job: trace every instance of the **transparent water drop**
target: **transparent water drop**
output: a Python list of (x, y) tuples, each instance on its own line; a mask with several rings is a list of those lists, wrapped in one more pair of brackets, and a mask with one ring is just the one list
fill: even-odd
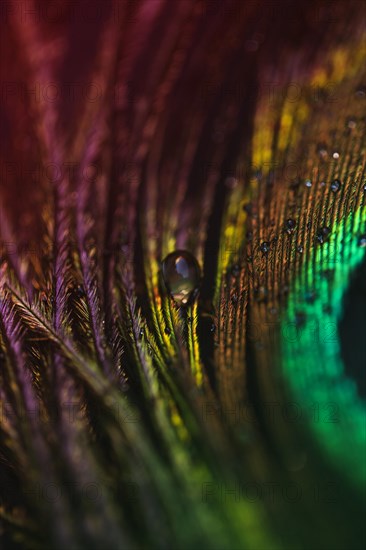
[(263, 241), (260, 245), (260, 250), (265, 254), (269, 252), (270, 248), (270, 243), (267, 241)]
[(290, 218), (286, 220), (285, 225), (286, 232), (289, 234), (292, 234), (296, 226), (296, 222), (294, 219)]
[(330, 234), (330, 228), (326, 226), (324, 226), (320, 228), (317, 233), (316, 236), (317, 239), (320, 244), (324, 244), (327, 240)]
[(358, 239), (358, 246), (362, 248), (366, 248), (366, 234), (361, 235)]
[(304, 250), (303, 247), (304, 246), (299, 245), (297, 248), (298, 253), (302, 254)]
[(340, 190), (341, 186), (341, 181), (338, 179), (334, 179), (331, 184), (331, 190), (333, 193), (337, 193)]
[(165, 284), (172, 297), (179, 307), (187, 305), (197, 290), (200, 282), (200, 267), (195, 257), (190, 252), (183, 250), (178, 250), (169, 254), (162, 262), (162, 273)]
[(306, 187), (310, 188), (312, 185), (312, 181), (310, 179), (306, 179), (305, 182)]
[(339, 159), (340, 156), (338, 152), (336, 151), (335, 151), (332, 156), (333, 156), (334, 159)]

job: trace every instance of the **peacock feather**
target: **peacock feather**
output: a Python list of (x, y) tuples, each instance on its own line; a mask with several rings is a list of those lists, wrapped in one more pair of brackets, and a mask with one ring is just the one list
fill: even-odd
[(366, 184), (365, 167), (365, 10), (362, 2), (207, 0), (109, 0), (92, 4), (82, 0), (72, 3), (4, 0), (1, 13), (3, 78), (0, 123), (2, 128), (0, 214), (0, 529), (5, 548), (38, 549), (160, 549), (339, 550), (364, 548), (366, 538), (364, 523), (366, 470), (365, 351)]

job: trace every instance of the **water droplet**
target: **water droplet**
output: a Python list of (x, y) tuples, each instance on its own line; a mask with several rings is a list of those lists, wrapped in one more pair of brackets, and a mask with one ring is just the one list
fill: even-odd
[(334, 152), (332, 156), (333, 156), (334, 159), (339, 159), (340, 156), (338, 152), (336, 152), (338, 151)]
[(265, 254), (269, 252), (270, 248), (270, 243), (267, 241), (263, 241), (260, 245), (260, 250)]
[(178, 250), (169, 254), (162, 262), (162, 272), (165, 285), (175, 301), (179, 306), (183, 306), (187, 305), (189, 301), (199, 286), (200, 278), (200, 268), (198, 262), (190, 252), (182, 250)]
[(139, 338), (141, 341), (144, 335), (144, 333), (143, 329), (140, 329), (139, 332)]
[(363, 191), (365, 194), (366, 190), (366, 184), (364, 184), (363, 187)]
[(330, 228), (325, 226), (324, 226), (320, 228), (317, 233), (316, 236), (317, 239), (320, 244), (324, 244), (324, 242), (326, 242), (330, 234)]
[(297, 248), (298, 253), (302, 254), (304, 249), (303, 250), (303, 246), (299, 245)]
[(349, 118), (346, 120), (346, 124), (347, 128), (351, 129), (355, 129), (356, 127), (356, 120), (353, 118)]
[(341, 186), (341, 181), (338, 179), (334, 179), (331, 184), (331, 189), (333, 193), (337, 193), (340, 190)]
[(292, 234), (296, 226), (296, 222), (294, 219), (290, 218), (286, 220), (285, 225), (286, 232), (289, 234)]
[(358, 246), (362, 248), (366, 248), (366, 234), (361, 235), (358, 239)]
[(306, 179), (305, 182), (306, 187), (310, 188), (312, 185), (312, 181), (310, 179)]
[(164, 331), (166, 335), (170, 336), (169, 335), (171, 334), (171, 330), (167, 327), (165, 327)]
[(216, 327), (214, 323), (213, 323), (210, 328), (210, 332), (214, 333), (216, 331)]

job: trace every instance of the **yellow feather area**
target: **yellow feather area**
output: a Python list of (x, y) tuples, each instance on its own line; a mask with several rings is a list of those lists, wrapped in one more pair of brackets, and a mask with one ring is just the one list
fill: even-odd
[(188, 345), (190, 361), (192, 372), (195, 378), (196, 383), (199, 388), (202, 385), (203, 381), (202, 365), (200, 355), (199, 345), (197, 331), (197, 326), (198, 312), (197, 303), (195, 302), (188, 312), (188, 315), (192, 317), (192, 322), (188, 324)]
[(171, 416), (171, 420), (172, 424), (176, 429), (178, 436), (180, 440), (186, 442), (190, 439), (189, 434), (186, 427), (185, 426), (180, 415), (177, 410), (173, 405), (171, 408), (172, 409)]

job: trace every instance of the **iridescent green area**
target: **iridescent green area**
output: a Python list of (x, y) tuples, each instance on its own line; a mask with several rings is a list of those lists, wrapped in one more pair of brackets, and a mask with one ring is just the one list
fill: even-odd
[[(340, 341), (337, 327), (343, 312), (343, 298), (349, 286), (354, 271), (364, 258), (366, 251), (359, 243), (359, 237), (364, 231), (366, 216), (365, 207), (361, 206), (331, 228), (330, 239), (322, 245), (315, 245), (310, 252), (309, 261), (304, 264), (292, 287), (286, 311), (281, 322), (282, 363), (286, 381), (295, 401), (310, 404), (312, 412), (307, 419), (307, 427), (314, 435), (327, 457), (342, 474), (358, 487), (366, 481), (366, 470), (363, 458), (366, 446), (365, 422), (366, 418), (366, 403), (359, 397), (356, 381), (347, 376), (341, 356)], [(298, 323), (300, 311), (302, 323)]]

